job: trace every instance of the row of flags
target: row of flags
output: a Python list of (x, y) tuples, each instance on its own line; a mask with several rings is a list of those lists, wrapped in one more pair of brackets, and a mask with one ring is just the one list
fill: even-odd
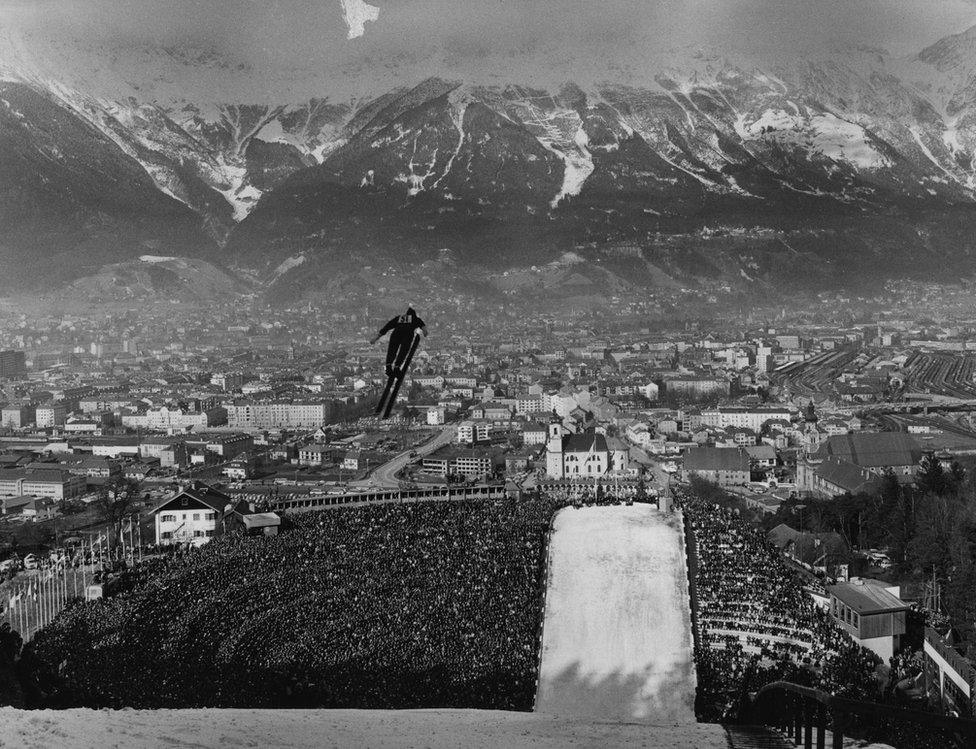
[(10, 587), (4, 601), (0, 605), (2, 615), (13, 629), (17, 631), (25, 641), (29, 641), (34, 633), (54, 619), (70, 598), (84, 595), (85, 582), (78, 579), (83, 573), (69, 568), (65, 562), (50, 567), (27, 582), (14, 585)]
[[(8, 584), (7, 589), (0, 597), (0, 619), (5, 619), (13, 629), (19, 633), (25, 642), (30, 640), (36, 632), (52, 621), (70, 600), (76, 597), (85, 597), (89, 581), (94, 582), (94, 570), (88, 569), (87, 560), (103, 560), (108, 558), (111, 548), (108, 529), (100, 531), (84, 540), (80, 547), (71, 558), (65, 555), (52, 558), (49, 565), (26, 581)], [(141, 559), (141, 532), (137, 518), (129, 517), (122, 524), (118, 547), (125, 558), (135, 562), (137, 558)], [(80, 559), (82, 563), (76, 568), (69, 562)]]

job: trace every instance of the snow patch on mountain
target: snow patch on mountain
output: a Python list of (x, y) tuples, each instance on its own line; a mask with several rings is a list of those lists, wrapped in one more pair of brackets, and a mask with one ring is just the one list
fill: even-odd
[(945, 146), (954, 156), (966, 152), (959, 139), (960, 133), (955, 123), (953, 121), (942, 134), (942, 141)]
[(281, 123), (278, 119), (273, 119), (265, 124), (255, 133), (253, 137), (268, 143), (280, 143), (290, 145), (295, 145), (295, 138), (286, 133)]
[(219, 160), (221, 168), (220, 172), (226, 181), (224, 186), (218, 189), (233, 209), (235, 222), (243, 221), (262, 196), (263, 192), (248, 182), (247, 170), (242, 166), (228, 163), (223, 157)]
[(451, 107), (451, 118), (454, 125), (458, 132), (458, 138), (457, 145), (446, 163), (444, 171), (440, 177), (433, 183), (432, 188), (437, 186), (451, 171), (454, 163), (464, 144), (466, 136), (463, 125), (469, 101), (461, 92), (460, 87), (453, 90), (448, 96)]
[(564, 144), (544, 135), (536, 137), (541, 145), (560, 159), (564, 165), (563, 183), (559, 191), (550, 202), (550, 208), (556, 208), (565, 197), (578, 195), (584, 183), (594, 170), (592, 155), (589, 150), (589, 139), (580, 120), (571, 144)]
[(825, 114), (811, 117), (811, 124), (815, 132), (814, 141), (815, 149), (832, 159), (845, 161), (861, 168), (876, 169), (891, 166), (890, 160), (874, 148), (869, 141), (867, 131), (859, 125), (841, 119), (832, 114)]
[(767, 109), (749, 123), (749, 115), (740, 114), (734, 124), (737, 133), (745, 142), (767, 138), (786, 144), (790, 144), (814, 153), (818, 153), (833, 160), (847, 163), (860, 169), (879, 169), (891, 166), (891, 160), (875, 148), (871, 141), (868, 131), (860, 125), (841, 118), (832, 113), (823, 113), (803, 115), (795, 104), (790, 102), (795, 111), (791, 113), (781, 109)]
[(374, 22), (378, 19), (380, 9), (361, 0), (340, 0), (344, 20), (348, 28), (348, 39), (354, 39), (362, 36), (365, 31), (365, 23)]
[(408, 184), (408, 195), (412, 197), (425, 190), (424, 182), (435, 174), (434, 168), (436, 164), (438, 149), (435, 148), (432, 153), (429, 162), (422, 164), (425, 170), (422, 174), (417, 171), (421, 164), (415, 161), (417, 146), (417, 137), (415, 137), (413, 147), (413, 153), (408, 164), (409, 174), (400, 173), (394, 180)]
[(964, 179), (948, 169), (941, 163), (925, 143), (922, 135), (916, 127), (909, 127), (908, 130), (912, 135), (915, 142), (919, 147), (925, 157), (941, 171), (952, 181), (969, 189), (976, 189), (976, 179), (973, 175), (969, 175)]
[(595, 171), (591, 153), (588, 149), (589, 141), (581, 123), (574, 137), (574, 142), (578, 150), (562, 152), (565, 165), (563, 183), (559, 193), (551, 201), (550, 206), (554, 209), (564, 197), (575, 196), (579, 194), (585, 181)]
[(276, 280), (290, 270), (304, 264), (306, 260), (305, 256), (301, 254), (288, 257), (275, 268), (272, 274), (272, 280)]

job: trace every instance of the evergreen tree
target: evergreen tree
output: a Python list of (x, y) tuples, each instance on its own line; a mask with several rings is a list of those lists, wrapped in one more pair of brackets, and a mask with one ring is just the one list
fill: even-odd
[(888, 519), (886, 531), (886, 544), (889, 548), (889, 554), (898, 571), (904, 573), (910, 571), (909, 547), (915, 532), (915, 507), (914, 490), (908, 488), (898, 492), (888, 513)]
[(918, 501), (915, 532), (908, 546), (909, 558), (914, 567), (920, 570), (927, 576), (933, 573), (941, 577), (947, 573), (949, 564), (949, 546), (955, 520), (952, 503), (946, 498), (931, 494), (927, 494)]
[(933, 494), (939, 496), (945, 496), (950, 488), (948, 477), (940, 461), (932, 455), (926, 455), (920, 463), (915, 482), (920, 492), (924, 494)]
[(955, 623), (965, 625), (973, 625), (976, 621), (976, 546), (976, 508), (971, 504), (967, 506), (960, 505), (951, 529), (948, 552), (949, 569), (943, 598), (946, 609)]

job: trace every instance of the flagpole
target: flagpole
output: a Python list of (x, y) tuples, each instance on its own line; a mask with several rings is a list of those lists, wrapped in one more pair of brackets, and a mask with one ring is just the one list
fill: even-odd
[(84, 598), (87, 590), (86, 568), (87, 562), (87, 552), (85, 548), (85, 540), (83, 537), (82, 546), (82, 560), (81, 568), (83, 583), (83, 596)]
[(38, 604), (35, 583), (33, 579), (32, 579), (28, 586), (28, 590), (29, 608), (27, 613), (28, 617), (27, 627), (28, 637), (30, 640), (37, 617), (36, 608)]
[(40, 609), (41, 613), (38, 630), (46, 626), (46, 624), (49, 611), (49, 603), (46, 589), (48, 581), (46, 578), (46, 573), (42, 573), (39, 592), (40, 600)]

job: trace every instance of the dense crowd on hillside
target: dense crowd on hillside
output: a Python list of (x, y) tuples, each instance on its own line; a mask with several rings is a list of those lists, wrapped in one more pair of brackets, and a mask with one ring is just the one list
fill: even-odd
[(878, 688), (874, 672), (880, 660), (872, 653), (856, 645), (832, 622), (827, 614), (814, 606), (799, 577), (766, 541), (761, 530), (744, 523), (735, 511), (688, 495), (681, 498), (681, 504), (690, 525), (694, 542), (692, 562), (696, 594), (696, 658), (699, 686), (699, 711), (705, 719), (717, 720), (735, 713), (744, 694), (780, 678), (817, 687), (831, 693), (861, 698), (874, 696)]
[(202, 706), (407, 708), (433, 706), (526, 709), (532, 705), (537, 671), (537, 651), (543, 602), (545, 539), (556, 503), (545, 499), (526, 502), (421, 503), (328, 510), (294, 517), (294, 526), (275, 537), (223, 536), (179, 559), (159, 559), (143, 570), (119, 596), (71, 607), (37, 636), (34, 646), (43, 668), (42, 681), (56, 704), (141, 708)]

